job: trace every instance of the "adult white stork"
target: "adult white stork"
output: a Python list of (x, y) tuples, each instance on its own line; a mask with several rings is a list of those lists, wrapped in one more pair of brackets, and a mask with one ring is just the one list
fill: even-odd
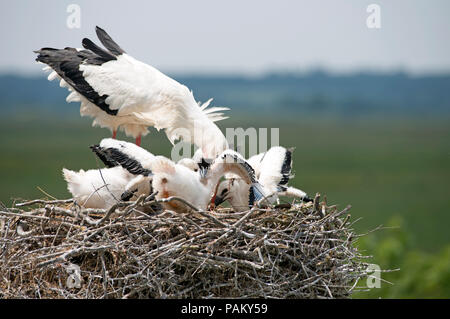
[[(267, 194), (267, 200), (271, 203), (278, 201), (280, 196), (298, 197), (305, 201), (312, 201), (305, 192), (296, 188), (288, 186), (287, 184), (291, 177), (292, 165), (292, 155), (293, 149), (287, 149), (281, 146), (277, 146), (271, 148), (266, 152), (255, 155), (248, 159), (248, 163), (254, 168), (256, 177), (261, 185), (265, 194)], [(217, 195), (215, 199), (215, 204), (218, 205), (227, 200), (232, 206), (234, 210), (239, 211), (248, 209), (247, 199), (251, 190), (247, 183), (237, 176), (229, 175), (226, 180), (222, 181), (219, 186), (217, 191)]]
[(48, 78), (52, 80), (56, 78), (60, 79), (60, 86), (66, 87), (71, 91), (66, 100), (70, 102), (74, 101), (81, 102), (80, 112), (82, 116), (90, 116), (94, 118), (93, 125), (110, 128), (114, 138), (118, 128), (123, 129), (127, 135), (136, 138), (136, 144), (140, 144), (141, 136), (148, 133), (147, 127), (152, 126), (159, 130), (164, 129), (167, 136), (173, 144), (178, 138), (201, 147), (204, 158), (214, 159), (219, 153), (228, 148), (226, 138), (214, 122), (227, 118), (220, 112), (229, 108), (215, 107), (207, 108), (211, 100), (200, 106), (194, 98), (193, 94), (188, 88), (149, 65), (135, 59), (124, 51), (103, 29), (96, 27), (97, 36), (106, 49), (101, 48), (85, 37), (82, 41), (83, 49), (68, 48), (61, 49), (43, 48), (34, 52), (38, 54), (36, 61), (47, 64), (46, 70), (52, 70)]

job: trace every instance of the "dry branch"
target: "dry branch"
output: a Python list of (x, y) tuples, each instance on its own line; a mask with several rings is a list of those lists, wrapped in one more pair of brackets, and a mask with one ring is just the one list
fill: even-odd
[[(350, 296), (358, 280), (365, 275), (365, 259), (353, 245), (351, 239), (357, 236), (350, 227), (349, 206), (340, 212), (333, 206), (328, 207), (317, 194), (313, 203), (286, 205), (276, 208), (253, 208), (247, 212), (235, 213), (226, 208), (219, 208), (214, 211), (194, 211), (184, 214), (178, 214), (170, 211), (148, 212), (148, 207), (157, 203), (155, 199), (142, 197), (134, 202), (120, 202), (109, 210), (85, 209), (68, 200), (55, 201), (36, 200), (16, 205), (14, 209), (0, 208), (0, 298), (207, 298), (230, 297), (253, 298), (345, 298)], [(68, 283), (79, 279), (79, 285), (73, 286)], [(80, 275), (72, 270), (78, 267)]]

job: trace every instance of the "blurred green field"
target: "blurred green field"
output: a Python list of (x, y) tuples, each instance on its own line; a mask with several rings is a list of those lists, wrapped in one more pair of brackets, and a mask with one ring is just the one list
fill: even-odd
[[(447, 229), (450, 222), (450, 119), (407, 119), (403, 118), (349, 119), (312, 117), (302, 118), (283, 117), (275, 118), (239, 114), (221, 123), (221, 127), (256, 127), (280, 127), (280, 143), (284, 146), (295, 146), (294, 165), (295, 177), (290, 183), (312, 194), (316, 192), (327, 195), (328, 202), (343, 208), (348, 204), (352, 205), (351, 213), (353, 219), (363, 217), (354, 226), (360, 234), (387, 222), (392, 226), (399, 226), (398, 230), (379, 231), (362, 240), (361, 246), (374, 256), (372, 262), (379, 263), (382, 268), (393, 267), (404, 267), (398, 274), (388, 275), (392, 282), (404, 282), (408, 267), (415, 265), (416, 273), (423, 273), (420, 262), (429, 262), (438, 256), (448, 257), (450, 234)], [(16, 198), (31, 199), (45, 196), (37, 187), (57, 198), (70, 197), (60, 171), (64, 167), (75, 170), (93, 168), (102, 166), (87, 146), (100, 142), (101, 138), (111, 136), (108, 130), (91, 127), (91, 119), (68, 118), (47, 119), (28, 117), (0, 121), (0, 200), (9, 207)], [(143, 139), (143, 146), (154, 153), (169, 156), (170, 144), (163, 134), (153, 131)], [(437, 281), (436, 285), (442, 285), (441, 290), (430, 288), (433, 293), (411, 295), (419, 297), (450, 297), (450, 271), (447, 263), (443, 265), (444, 278)], [(357, 296), (366, 297), (406, 297), (399, 285)], [(414, 256), (399, 257), (398, 253), (407, 254), (414, 250)], [(403, 266), (404, 260), (410, 260), (411, 265)], [(118, 138), (125, 139), (124, 135), (119, 134)], [(392, 249), (392, 256), (386, 256)], [(378, 251), (381, 246), (386, 249)]]

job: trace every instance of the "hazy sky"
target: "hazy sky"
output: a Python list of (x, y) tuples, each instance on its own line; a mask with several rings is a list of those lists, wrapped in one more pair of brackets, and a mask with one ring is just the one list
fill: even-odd
[[(0, 52), (0, 71), (40, 72), (40, 67), (35, 64), (33, 50), (43, 47), (80, 47), (82, 38), (87, 36), (98, 43), (94, 29), (97, 24), (107, 30), (127, 53), (166, 72), (179, 73), (201, 73), (210, 72), (233, 73), (256, 73), (274, 70), (307, 71), (318, 67), (336, 72), (346, 72), (363, 69), (379, 71), (402, 70), (417, 74), (450, 72), (450, 0), (388, 0), (384, 1), (346, 0), (274, 1), (200, 0), (178, 1), (141, 1), (73, 0), (21, 1), (1, 0), (0, 29), (2, 48)], [(372, 3), (379, 4), (381, 9), (381, 29), (370, 29), (366, 26), (367, 6)], [(67, 6), (73, 2), (81, 7), (81, 29), (71, 29), (67, 27)]]

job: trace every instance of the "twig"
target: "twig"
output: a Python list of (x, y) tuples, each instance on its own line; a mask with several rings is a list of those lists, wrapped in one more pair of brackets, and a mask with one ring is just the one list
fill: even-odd
[(52, 200), (50, 201), (38, 199), (37, 200), (27, 201), (29, 202), (18, 203), (14, 205), (17, 207), (22, 207), (37, 204), (61, 204), (72, 203), (73, 201), (73, 199), (58, 200)]

